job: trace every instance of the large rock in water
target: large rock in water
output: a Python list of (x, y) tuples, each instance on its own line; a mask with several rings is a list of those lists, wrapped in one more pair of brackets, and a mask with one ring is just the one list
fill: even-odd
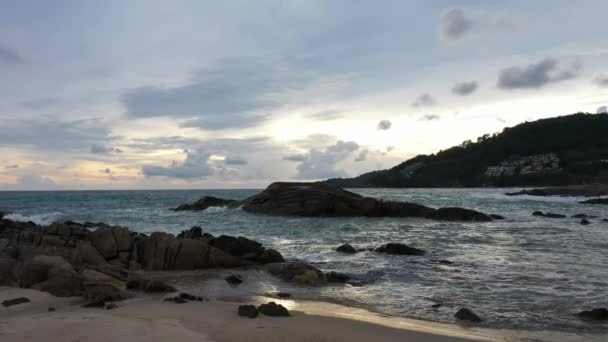
[(445, 208), (440, 208), (434, 211), (429, 213), (426, 217), (432, 219), (446, 221), (472, 221), (485, 222), (492, 221), (492, 217), (483, 213), (468, 209), (453, 207), (447, 207)]
[(579, 202), (579, 203), (584, 204), (608, 204), (608, 198), (593, 198), (595, 199), (591, 199)]
[(223, 199), (211, 196), (206, 196), (191, 204), (183, 204), (178, 206), (178, 207), (172, 210), (177, 211), (201, 211), (206, 209), (210, 207), (225, 207), (232, 204), (236, 202), (235, 200)]
[(318, 217), (329, 216), (360, 216), (381, 217), (385, 216), (396, 217), (424, 217), (435, 209), (413, 203), (388, 201), (367, 197), (324, 183), (300, 183), (276, 182), (267, 187), (267, 189), (258, 194), (236, 203), (235, 206), (241, 206), (243, 210), (250, 212), (279, 215)]

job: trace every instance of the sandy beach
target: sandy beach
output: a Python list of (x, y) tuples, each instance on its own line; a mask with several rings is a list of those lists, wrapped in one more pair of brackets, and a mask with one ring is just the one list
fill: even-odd
[[(307, 303), (291, 311), (293, 317), (281, 318), (262, 316), (255, 319), (240, 318), (236, 312), (239, 303), (214, 301), (177, 304), (163, 302), (156, 298), (137, 298), (118, 303), (117, 309), (108, 310), (80, 307), (80, 298), (59, 298), (34, 290), (4, 287), (0, 289), (0, 298), (4, 299), (25, 296), (32, 302), (0, 309), (0, 341), (43, 341), (52, 342), (75, 341), (83, 342), (120, 341), (215, 341), (219, 342), (258, 341), (291, 341), (314, 342), (365, 341), (411, 341), (432, 342), (475, 341), (495, 341), (503, 339), (453, 326), (413, 321), (400, 321), (367, 314), (365, 310), (351, 309), (331, 304)], [(288, 306), (295, 306), (292, 301), (283, 301)], [(48, 307), (53, 307), (56, 311), (49, 312)]]

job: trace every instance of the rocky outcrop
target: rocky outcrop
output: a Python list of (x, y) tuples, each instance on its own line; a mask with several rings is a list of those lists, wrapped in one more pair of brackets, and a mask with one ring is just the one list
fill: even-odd
[(240, 305), (238, 308), (238, 315), (244, 317), (246, 317), (252, 319), (257, 317), (258, 315), (258, 309), (253, 305)]
[(183, 204), (178, 206), (178, 207), (172, 210), (177, 211), (201, 211), (206, 209), (210, 207), (225, 207), (233, 204), (238, 201), (227, 199), (223, 199), (211, 196), (206, 196), (191, 204)]
[(436, 220), (447, 221), (470, 221), (485, 222), (492, 221), (492, 218), (488, 215), (473, 210), (454, 207), (449, 207), (445, 208), (441, 208), (431, 212), (425, 216), (427, 218)]
[(594, 197), (608, 195), (608, 185), (602, 184), (591, 184), (589, 185), (570, 186), (560, 187), (543, 188), (533, 189), (525, 189), (517, 192), (505, 193), (509, 196), (527, 195), (534, 196), (550, 196), (573, 197)]
[(464, 320), (472, 322), (481, 322), (482, 320), (478, 315), (471, 310), (467, 308), (462, 308), (456, 312), (454, 316), (458, 319), (460, 320)]
[(604, 204), (604, 205), (608, 204), (608, 198), (593, 198), (595, 199), (591, 199), (579, 202), (579, 203), (584, 204)]
[(159, 280), (154, 279), (138, 278), (133, 279), (129, 279), (126, 283), (126, 288), (130, 290), (141, 291), (149, 293), (167, 293), (176, 292), (177, 290), (173, 287)]
[(257, 309), (261, 313), (268, 316), (275, 317), (286, 317), (290, 316), (290, 314), (288, 310), (283, 306), (274, 302), (270, 302), (268, 303), (259, 305)]
[(545, 213), (541, 211), (536, 211), (532, 213), (533, 216), (537, 216), (549, 218), (566, 218), (566, 215), (553, 213)]
[(304, 285), (321, 285), (326, 283), (326, 278), (322, 271), (315, 267), (302, 262), (297, 262), (293, 261), (291, 262), (267, 264), (265, 268), (269, 273), (284, 281)]
[(26, 303), (30, 302), (30, 299), (25, 297), (18, 297), (16, 298), (10, 299), (2, 301), (2, 306), (7, 307)]
[(375, 249), (376, 252), (395, 255), (412, 255), (417, 256), (424, 255), (426, 251), (408, 246), (404, 244), (398, 243), (388, 243)]
[(349, 254), (353, 254), (357, 253), (357, 251), (352, 245), (348, 244), (344, 244), (336, 248), (336, 251), (343, 253)]
[(575, 315), (583, 319), (594, 320), (608, 320), (608, 309), (604, 308), (598, 308), (587, 311), (583, 311)]

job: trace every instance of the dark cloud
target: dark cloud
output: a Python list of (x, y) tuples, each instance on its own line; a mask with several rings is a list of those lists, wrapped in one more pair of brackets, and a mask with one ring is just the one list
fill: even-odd
[(188, 151), (186, 159), (182, 162), (173, 161), (169, 166), (163, 166), (147, 165), (142, 167), (142, 171), (145, 176), (150, 177), (162, 176), (165, 177), (183, 179), (191, 179), (204, 178), (213, 174), (215, 172), (209, 163), (209, 158), (211, 154), (201, 151)]
[(458, 8), (454, 8), (446, 12), (441, 16), (440, 21), (440, 27), (439, 29), (441, 36), (448, 40), (454, 41), (463, 39), (467, 35), (473, 30), (474, 26), (474, 21), (465, 14), (463, 10)]
[(94, 144), (93, 146), (92, 144), (90, 151), (94, 154), (105, 154), (118, 153), (122, 153), (123, 151), (119, 148), (108, 146)]
[(231, 157), (229, 156), (225, 158), (224, 163), (228, 165), (247, 165), (248, 163), (248, 162), (245, 158), (239, 157)]
[(13, 65), (25, 63), (25, 59), (17, 52), (14, 50), (4, 46), (0, 46), (0, 63), (3, 64), (13, 64)]
[(388, 120), (382, 120), (377, 124), (376, 128), (379, 130), (389, 130), (392, 126), (392, 122)]
[(70, 121), (59, 120), (54, 118), (44, 117), (43, 118), (27, 120), (7, 120), (0, 122), (0, 145), (16, 145), (36, 147), (41, 150), (55, 150), (64, 151), (85, 149), (89, 146), (96, 145), (102, 145), (106, 142), (111, 139), (109, 126), (99, 119), (85, 119)]
[(329, 121), (344, 118), (343, 112), (339, 110), (335, 110), (331, 109), (330, 110), (326, 110), (306, 115), (305, 117), (315, 120), (322, 121)]
[(440, 120), (440, 115), (432, 114), (425, 114), (427, 115), (423, 115), (420, 119), (422, 121), (433, 121)]
[(364, 149), (359, 152), (359, 154), (355, 157), (354, 161), (357, 162), (361, 162), (367, 160), (367, 158), (369, 151), (368, 149)]
[(465, 96), (469, 95), (473, 93), (477, 90), (478, 86), (478, 84), (475, 80), (470, 82), (462, 82), (455, 85), (452, 89), (452, 93), (456, 95)]
[(571, 65), (566, 67), (562, 67), (559, 61), (553, 58), (547, 58), (536, 63), (525, 66), (515, 66), (504, 69), (500, 72), (497, 87), (508, 90), (513, 89), (540, 88), (549, 84), (572, 79), (579, 76), (580, 66), (576, 65)]
[(291, 155), (285, 156), (284, 155), (283, 160), (298, 162), (301, 162), (306, 160), (308, 159), (308, 155), (306, 154), (295, 154)]
[(13, 165), (9, 165), (5, 166), (5, 169), (17, 169), (21, 167), (17, 164), (11, 164)]
[(421, 95), (412, 103), (412, 106), (417, 107), (426, 107), (433, 106), (437, 104), (437, 100), (430, 94), (426, 93)]
[(323, 149), (312, 148), (309, 152), (307, 158), (298, 164), (296, 177), (300, 179), (321, 179), (337, 177), (344, 177), (348, 176), (345, 170), (338, 168), (337, 164), (346, 159), (359, 149), (359, 145), (355, 142), (351, 141), (339, 141), (334, 144)]
[(597, 114), (604, 113), (608, 113), (608, 106), (602, 106), (598, 107), (598, 108), (596, 112)]
[(600, 87), (608, 87), (608, 76), (602, 75), (600, 75), (594, 79), (594, 83), (598, 85)]

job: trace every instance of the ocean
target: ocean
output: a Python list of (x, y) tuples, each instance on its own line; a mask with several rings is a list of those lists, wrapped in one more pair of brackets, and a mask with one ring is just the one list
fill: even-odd
[[(0, 192), (0, 210), (13, 212), (8, 218), (45, 224), (65, 220), (102, 222), (124, 226), (139, 232), (165, 231), (175, 233), (197, 225), (213, 235), (225, 234), (246, 236), (278, 250), (287, 258), (304, 260), (326, 271), (344, 272), (365, 282), (364, 286), (332, 286), (310, 289), (288, 287), (302, 298), (329, 301), (368, 309), (381, 314), (451, 323), (455, 311), (461, 307), (471, 308), (486, 320), (483, 326), (500, 329), (547, 330), (596, 334), (608, 332), (608, 323), (589, 323), (572, 316), (578, 311), (608, 306), (608, 222), (593, 218), (590, 225), (584, 226), (570, 215), (582, 213), (608, 218), (607, 206), (578, 204), (579, 198), (510, 197), (503, 194), (518, 189), (358, 189), (352, 190), (363, 195), (392, 200), (409, 201), (433, 207), (458, 206), (504, 216), (506, 220), (483, 223), (454, 223), (411, 218), (304, 218), (255, 215), (236, 209), (210, 208), (201, 212), (174, 212), (169, 209), (207, 195), (240, 200), (260, 190), (243, 190), (86, 191), (36, 192)], [(336, 252), (335, 247), (347, 242), (358, 248), (373, 248), (388, 242), (401, 242), (427, 251), (426, 256), (391, 256), (368, 251), (347, 255)], [(531, 216), (537, 210), (566, 214), (569, 218), (557, 219)], [(287, 286), (265, 277), (260, 290)], [(453, 264), (442, 264), (439, 260), (450, 260)], [(440, 308), (432, 308), (432, 304), (442, 304)]]

